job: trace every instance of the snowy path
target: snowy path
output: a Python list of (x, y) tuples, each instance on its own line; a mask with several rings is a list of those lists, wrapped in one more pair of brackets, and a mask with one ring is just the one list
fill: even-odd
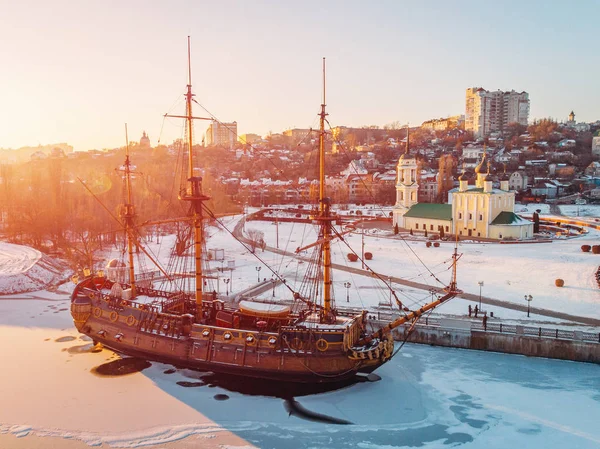
[(0, 276), (8, 276), (22, 273), (27, 271), (36, 263), (41, 259), (42, 255), (39, 251), (29, 247), (0, 242)]

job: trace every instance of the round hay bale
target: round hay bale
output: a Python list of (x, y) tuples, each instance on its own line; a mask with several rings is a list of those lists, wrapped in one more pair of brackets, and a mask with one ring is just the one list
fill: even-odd
[(555, 281), (555, 285), (558, 287), (563, 287), (564, 285), (564, 280), (562, 279), (556, 279)]

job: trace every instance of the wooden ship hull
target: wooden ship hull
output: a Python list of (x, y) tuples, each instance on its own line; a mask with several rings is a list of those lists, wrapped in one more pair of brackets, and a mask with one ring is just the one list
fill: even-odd
[[(390, 332), (383, 338), (362, 346), (356, 346), (364, 332), (366, 315), (338, 317), (339, 324), (324, 325), (304, 320), (295, 314), (265, 312), (229, 307), (219, 300), (203, 302), (205, 322), (197, 323), (191, 313), (195, 307), (193, 299), (184, 296), (170, 301), (167, 293), (140, 288), (140, 294), (162, 299), (161, 305), (150, 305), (117, 297), (109, 293), (113, 282), (101, 277), (88, 277), (78, 284), (73, 292), (71, 310), (77, 329), (99, 343), (120, 353), (191, 369), (293, 382), (334, 382), (347, 379), (359, 373), (369, 374), (392, 357), (393, 343)], [(222, 325), (231, 319), (231, 325)]]

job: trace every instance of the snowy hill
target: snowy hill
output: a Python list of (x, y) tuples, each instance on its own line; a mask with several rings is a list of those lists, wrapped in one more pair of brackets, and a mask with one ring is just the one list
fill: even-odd
[(44, 255), (39, 251), (29, 247), (1, 242), (0, 243), (0, 295), (27, 292), (41, 290), (56, 282), (65, 275), (65, 266), (59, 262)]

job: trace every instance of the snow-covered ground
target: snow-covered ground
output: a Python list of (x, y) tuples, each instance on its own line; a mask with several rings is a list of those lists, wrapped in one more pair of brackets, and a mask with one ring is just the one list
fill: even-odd
[(576, 218), (600, 218), (600, 205), (593, 205), (585, 204), (583, 205), (562, 205), (558, 206), (560, 211), (562, 215), (570, 216)]
[[(600, 264), (600, 256), (581, 252), (581, 244), (600, 244), (600, 232), (591, 229), (588, 234), (578, 238), (533, 244), (510, 244), (459, 242), (458, 249), (462, 256), (459, 262), (458, 275), (458, 286), (467, 293), (479, 294), (479, 282), (483, 281), (482, 296), (525, 305), (524, 295), (533, 295), (532, 306), (578, 315), (600, 318), (600, 292), (594, 275)], [(385, 279), (390, 276), (438, 287), (449, 284), (451, 255), (454, 246), (454, 242), (441, 242), (439, 248), (425, 246), (425, 241), (396, 239), (392, 233), (370, 231), (364, 236), (365, 252), (373, 252), (373, 259), (367, 264)], [(338, 303), (345, 304), (344, 282), (351, 282), (353, 287), (350, 291), (349, 305), (359, 307), (372, 307), (389, 300), (389, 294), (382, 289), (377, 290), (373, 280), (363, 276), (341, 271), (335, 273), (334, 282)], [(279, 223), (280, 247), (289, 251), (315, 240), (315, 231), (310, 229), (299, 231), (299, 224)], [(353, 268), (361, 268), (361, 262), (347, 262), (346, 254), (350, 251), (344, 243), (337, 242), (332, 246), (333, 262)], [(267, 222), (248, 222), (245, 227), (263, 230), (268, 246), (276, 246), (275, 224)], [(422, 302), (430, 295), (428, 290), (422, 290), (418, 293), (396, 285), (397, 290), (407, 294), (406, 302)], [(294, 273), (298, 264), (279, 257), (280, 262), (273, 266), (277, 271)], [(360, 254), (362, 235), (353, 233), (345, 236), (345, 241)], [(464, 313), (467, 305), (461, 305), (462, 312), (453, 309), (452, 302), (442, 308), (448, 311)], [(561, 288), (554, 286), (557, 278), (565, 280), (565, 286)], [(275, 263), (277, 257), (265, 252), (265, 256)], [(281, 236), (293, 235), (288, 239)]]

